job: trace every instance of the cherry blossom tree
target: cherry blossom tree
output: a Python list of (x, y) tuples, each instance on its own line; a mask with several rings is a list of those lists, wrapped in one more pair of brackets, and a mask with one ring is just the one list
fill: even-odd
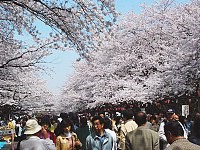
[(1, 0), (0, 3), (1, 4), (0, 9), (2, 15), (1, 19), (4, 30), (15, 30), (21, 34), (25, 30), (31, 35), (36, 38), (39, 38), (39, 30), (37, 30), (37, 26), (34, 21), (41, 20), (47, 27), (51, 27), (52, 31), (49, 38), (46, 39), (46, 41), (42, 41), (42, 43), (46, 42), (51, 43), (51, 42), (55, 43), (50, 45), (55, 48), (69, 49), (69, 45), (73, 46), (79, 52), (81, 56), (85, 56), (88, 50), (92, 48), (94, 43), (93, 39), (97, 37), (102, 34), (106, 29), (107, 33), (109, 31), (113, 21), (115, 21), (117, 14), (115, 11), (114, 0), (98, 0), (94, 1), (90, 0), (89, 1), (81, 0), (74, 0), (70, 1), (66, 0), (58, 1), (30, 0), (32, 1), (16, 0)]
[(191, 4), (178, 5), (169, 0), (170, 1), (162, 1), (150, 7), (145, 6), (143, 13), (138, 15), (133, 13), (130, 13), (123, 18), (112, 31), (113, 37), (99, 43), (99, 47), (90, 53), (91, 58), (90, 62), (84, 61), (78, 62), (75, 73), (66, 85), (64, 89), (63, 95), (69, 103), (74, 100), (77, 104), (84, 103), (88, 104), (88, 107), (93, 106), (99, 103), (134, 100), (146, 102), (167, 96), (173, 96), (185, 93), (189, 94), (195, 92), (199, 81), (200, 60), (199, 47), (200, 40), (199, 33), (199, 12), (200, 4), (198, 0), (191, 1)]
[[(28, 109), (33, 109), (38, 108), (36, 109), (44, 110), (44, 106), (47, 101), (50, 105), (52, 103), (54, 95), (49, 91), (47, 90), (45, 81), (41, 80), (38, 75), (34, 72), (28, 71), (30, 72), (17, 72), (13, 68), (13, 70), (16, 74), (15, 78), (10, 78), (10, 80), (6, 80), (6, 82), (1, 80), (1, 101), (0, 99), (1, 106), (6, 105), (14, 105), (19, 109), (27, 110)], [(12, 74), (13, 76), (13, 71)]]
[[(42, 68), (43, 58), (48, 55), (49, 55), (49, 51), (45, 51), (45, 45), (39, 47), (37, 46), (27, 47), (16, 40), (12, 39), (12, 34), (9, 34), (5, 32), (1, 34), (0, 35), (0, 73), (1, 71), (0, 80), (0, 93), (1, 99), (0, 101), (1, 105), (8, 104), (13, 104), (18, 103), (18, 100), (23, 98), (19, 98), (19, 94), (21, 95), (25, 95), (26, 98), (28, 96), (26, 95), (31, 95), (31, 93), (29, 89), (28, 91), (27, 85), (31, 86), (31, 84), (27, 84), (26, 82), (30, 81), (32, 76), (30, 75), (35, 75), (38, 70), (43, 69), (45, 68), (43, 66)], [(29, 74), (29, 79), (25, 80), (22, 79), (25, 79), (27, 74)], [(34, 78), (31, 80), (35, 80), (38, 78)], [(34, 89), (38, 90), (38, 87)]]
[[(39, 76), (37, 75), (28, 73), (21, 81), (23, 83), (24, 83), (22, 87), (18, 89), (22, 92), (18, 94), (19, 95), (18, 100), (19, 101), (15, 100), (15, 103), (18, 103), (18, 106), (21, 106), (22, 109), (27, 111), (38, 112), (44, 111), (46, 110), (48, 105), (54, 106), (55, 100), (55, 96), (49, 91), (48, 90), (46, 86), (46, 82), (37, 77)], [(22, 93), (25, 91), (26, 91), (26, 93)]]
[[(66, 50), (73, 49), (79, 53), (81, 58), (87, 58), (87, 52), (91, 50), (95, 43), (94, 39), (104, 36), (104, 32), (109, 33), (111, 27), (117, 16), (115, 9), (113, 0), (98, 0), (94, 1), (76, 0), (67, 1), (69, 0), (56, 1), (52, 0), (48, 1), (42, 0), (0, 0), (0, 14), (1, 12), (0, 21), (0, 73), (1, 71), (0, 80), (1, 85), (0, 88), (1, 104), (7, 103), (12, 104), (16, 103), (23, 104), (18, 100), (22, 100), (29, 102), (27, 99), (41, 101), (42, 97), (49, 94), (48, 90), (45, 90), (42, 85), (38, 77), (36, 77), (38, 71), (45, 70), (43, 65), (45, 57), (51, 54), (52, 49)], [(48, 30), (44, 33), (43, 29), (38, 29), (41, 24)], [(29, 79), (26, 78), (28, 74)]]

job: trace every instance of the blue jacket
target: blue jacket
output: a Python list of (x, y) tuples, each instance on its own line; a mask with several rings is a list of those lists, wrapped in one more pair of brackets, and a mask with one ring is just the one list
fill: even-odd
[[(100, 137), (93, 133), (88, 136), (86, 140), (86, 150), (112, 150), (113, 144), (113, 140), (112, 136), (108, 133), (104, 131), (104, 135)], [(100, 141), (103, 140), (102, 142)]]

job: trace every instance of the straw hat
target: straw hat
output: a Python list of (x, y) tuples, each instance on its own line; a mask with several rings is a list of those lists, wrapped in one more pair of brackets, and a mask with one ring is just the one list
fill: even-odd
[(26, 128), (24, 134), (34, 134), (40, 131), (41, 129), (41, 127), (35, 119), (29, 119), (26, 123)]

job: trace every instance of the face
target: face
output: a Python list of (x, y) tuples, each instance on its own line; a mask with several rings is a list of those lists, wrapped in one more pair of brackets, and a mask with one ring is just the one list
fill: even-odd
[(64, 132), (67, 133), (69, 133), (71, 130), (71, 126), (68, 126), (64, 128)]
[(156, 122), (153, 118), (151, 121), (152, 125), (153, 124)]
[(100, 114), (99, 116), (103, 118), (104, 118), (104, 114)]
[(173, 121), (173, 116), (176, 114), (172, 113), (167, 113), (167, 120), (171, 121), (172, 119)]
[(47, 130), (49, 127), (49, 125), (45, 124), (44, 123), (43, 128)]
[(95, 120), (93, 124), (94, 129), (96, 134), (99, 134), (102, 129), (103, 131), (104, 124), (101, 124), (99, 120)]
[(123, 120), (121, 119), (123, 118), (120, 118), (119, 123), (121, 124)]

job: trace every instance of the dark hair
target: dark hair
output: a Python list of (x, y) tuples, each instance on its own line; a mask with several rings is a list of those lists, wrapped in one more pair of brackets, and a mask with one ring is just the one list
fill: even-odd
[(67, 126), (71, 126), (71, 131), (75, 131), (74, 130), (73, 124), (71, 120), (67, 118), (68, 119), (63, 119), (59, 125), (57, 127), (54, 132), (56, 136), (59, 136), (60, 134), (64, 134), (64, 128), (69, 127)]
[(94, 116), (92, 119), (92, 124), (94, 124), (94, 121), (99, 120), (100, 122), (100, 124), (104, 124), (104, 119), (102, 117), (98, 116)]
[(123, 118), (120, 116), (116, 116), (115, 121), (116, 119), (116, 123), (115, 124), (117, 125), (121, 122), (119, 121)]
[(71, 120), (69, 119), (64, 119), (62, 120), (60, 125), (62, 129), (63, 129), (69, 126), (73, 126), (73, 124)]
[(61, 113), (60, 116), (62, 119), (65, 119), (69, 117), (67, 113)]
[(178, 121), (170, 121), (166, 123), (164, 127), (164, 131), (166, 136), (169, 132), (174, 136), (176, 137), (179, 136), (184, 136), (184, 132), (182, 127)]
[(50, 119), (46, 117), (45, 117), (41, 119), (41, 123), (39, 124), (44, 125), (48, 125), (50, 128), (51, 124)]
[(132, 119), (134, 114), (132, 110), (130, 109), (126, 110), (124, 110), (123, 113), (123, 117), (127, 119)]
[(150, 120), (156, 120), (157, 119), (156, 116), (154, 116), (154, 115), (150, 117)]
[(101, 111), (100, 113), (99, 111), (99, 117), (101, 113), (102, 114), (105, 116), (105, 112)]
[(80, 119), (80, 125), (83, 126), (87, 126), (87, 118), (85, 116), (81, 116)]
[(104, 120), (104, 129), (112, 129), (112, 121), (107, 117), (105, 117)]
[(141, 112), (138, 112), (135, 116), (135, 121), (138, 125), (139, 126), (140, 126), (146, 123), (147, 121), (147, 115), (143, 112), (139, 111)]

